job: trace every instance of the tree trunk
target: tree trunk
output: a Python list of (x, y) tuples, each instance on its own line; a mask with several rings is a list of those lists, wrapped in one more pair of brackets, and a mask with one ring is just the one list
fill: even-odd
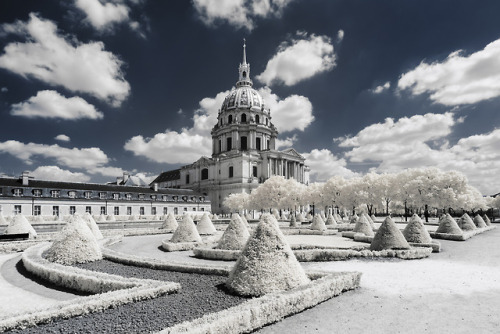
[(429, 217), (428, 206), (426, 203), (424, 213), (425, 217), (425, 221), (428, 222), (429, 222)]

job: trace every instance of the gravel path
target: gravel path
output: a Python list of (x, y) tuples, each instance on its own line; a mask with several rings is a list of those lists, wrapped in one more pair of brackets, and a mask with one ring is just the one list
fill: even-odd
[(220, 287), (227, 278), (218, 276), (170, 272), (123, 265), (103, 260), (92, 263), (77, 266), (86, 269), (116, 274), (127, 277), (143, 278), (179, 282), (183, 288), (179, 293), (165, 296), (154, 299), (123, 305), (100, 312), (64, 320), (59, 320), (53, 323), (14, 332), (15, 333), (146, 333), (160, 330), (178, 323), (200, 317), (205, 314), (222, 310), (239, 304), (247, 299), (226, 294)]

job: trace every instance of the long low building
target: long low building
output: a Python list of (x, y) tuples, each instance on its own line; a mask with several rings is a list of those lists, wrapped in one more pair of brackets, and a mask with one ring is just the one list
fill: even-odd
[(117, 216), (134, 215), (140, 216), (149, 215), (160, 215), (169, 213), (180, 214), (187, 212), (195, 214), (210, 210), (211, 204), (208, 198), (189, 189), (180, 189), (158, 188), (155, 184), (151, 187), (137, 186), (128, 186), (123, 182), (117, 182), (113, 184), (102, 184), (67, 182), (46, 181), (34, 179), (26, 171), (20, 178), (0, 178), (0, 214), (7, 216), (18, 214), (29, 216), (49, 216), (56, 217), (70, 215), (76, 213), (80, 214), (89, 213), (93, 215), (113, 215)]

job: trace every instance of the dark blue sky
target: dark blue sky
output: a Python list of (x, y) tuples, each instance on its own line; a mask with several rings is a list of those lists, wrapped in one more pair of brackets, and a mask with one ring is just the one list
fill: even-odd
[[(335, 174), (351, 177), (367, 171), (388, 172), (412, 167), (435, 166), (463, 171), (473, 184), (485, 193), (500, 192), (497, 163), (500, 149), (500, 81), (499, 46), (486, 47), (500, 38), (499, 1), (422, 0), (418, 1), (304, 0), (284, 1), (281, 7), (269, 0), (243, 0), (234, 8), (221, 8), (218, 1), (181, 1), (117, 0), (104, 7), (105, 1), (91, 0), (59, 1), (35, 1), (3, 0), (0, 7), (0, 172), (15, 176), (28, 169), (37, 176), (99, 182), (112, 180), (123, 170), (146, 178), (196, 160), (201, 154), (210, 155), (209, 126), (193, 120), (195, 111), (211, 124), (218, 102), (237, 80), (237, 67), (242, 57), (242, 41), (245, 37), (254, 88), (262, 90), (278, 128), (281, 140), (286, 140), (307, 157), (312, 170), (312, 179), (323, 180)], [(57, 27), (55, 31), (43, 30), (51, 24)], [(81, 51), (88, 45), (95, 46), (87, 53)], [(448, 56), (459, 49), (461, 54)], [(63, 134), (66, 140), (54, 139)], [(268, 79), (257, 80), (259, 74)]]

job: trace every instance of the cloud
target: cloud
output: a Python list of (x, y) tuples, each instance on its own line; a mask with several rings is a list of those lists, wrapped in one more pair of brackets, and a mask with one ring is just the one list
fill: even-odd
[(269, 60), (264, 71), (256, 77), (259, 81), (268, 85), (275, 83), (282, 83), (289, 86), (310, 78), (317, 74), (331, 70), (335, 65), (336, 57), (334, 53), (334, 49), (330, 38), (326, 36), (317, 36), (313, 34), (309, 36), (307, 34), (299, 32), (297, 35), (298, 39), (293, 39), (289, 42), (282, 43), (278, 49), (276, 54)]
[(54, 139), (59, 141), (68, 142), (70, 141), (70, 137), (66, 135), (62, 134), (59, 135), (54, 138)]
[(100, 42), (93, 42), (85, 44), (78, 41), (73, 37), (67, 37), (59, 35), (56, 26), (52, 21), (42, 19), (32, 12), (27, 23), (18, 21), (13, 24), (5, 24), (0, 27), (3, 33), (16, 33), (25, 37), (26, 43), (16, 42), (10, 43), (5, 47), (4, 52), (0, 57), (0, 68), (4, 68), (25, 78), (32, 77), (54, 86), (61, 86), (73, 92), (80, 92), (89, 94), (116, 107), (120, 106), (123, 101), (128, 97), (130, 90), (130, 85), (125, 79), (121, 69), (123, 62), (112, 53), (104, 50), (104, 44)]
[(311, 170), (310, 172), (311, 182), (323, 182), (336, 175), (346, 178), (350, 178), (359, 175), (346, 167), (347, 164), (345, 159), (336, 157), (329, 149), (314, 149), (308, 153), (301, 153), (306, 159), (305, 163), (309, 166)]
[(291, 137), (288, 137), (284, 139), (276, 139), (276, 148), (277, 150), (292, 147), (295, 142), (296, 142), (298, 138), (296, 134)]
[(75, 6), (86, 14), (86, 19), (95, 29), (103, 31), (103, 30), (110, 29), (113, 24), (124, 22), (129, 20), (129, 7), (122, 3), (114, 3), (108, 2), (103, 4), (98, 0), (75, 0)]
[(463, 121), (460, 117), (456, 119), (452, 113), (444, 114), (435, 114), (417, 115), (409, 118), (405, 117), (396, 121), (390, 118), (386, 119), (384, 123), (379, 123), (368, 126), (351, 138), (339, 138), (339, 146), (351, 149), (344, 154), (350, 163), (365, 162), (372, 162), (376, 164), (374, 171), (379, 172), (397, 172), (409, 168), (426, 167), (433, 166), (446, 170), (458, 170), (465, 174), (473, 185), (485, 194), (497, 193), (500, 188), (500, 179), (498, 179), (498, 161), (500, 161), (500, 128), (489, 133), (476, 135), (460, 139), (455, 145), (451, 146), (446, 138), (452, 133), (454, 125)]
[(389, 89), (390, 87), (391, 86), (389, 81), (385, 83), (385, 84), (377, 86), (377, 87), (370, 91), (375, 94), (379, 94)]
[(91, 179), (89, 176), (83, 173), (77, 172), (70, 172), (72, 171), (62, 169), (57, 166), (39, 166), (34, 170), (30, 173), (37, 179), (42, 180), (52, 181), (75, 182), (87, 182)]
[(466, 56), (464, 56), (461, 50), (453, 52), (443, 61), (430, 64), (423, 62), (412, 70), (402, 75), (398, 82), (398, 88), (401, 90), (408, 90), (414, 95), (418, 95), (429, 92), (431, 100), (437, 103), (449, 106), (453, 106), (467, 104), (472, 104), (500, 96), (500, 39), (487, 45), (484, 49)]
[(91, 169), (105, 165), (109, 162), (107, 155), (100, 149), (95, 147), (78, 149), (80, 148), (65, 148), (58, 145), (50, 145), (31, 143), (26, 144), (15, 140), (8, 140), (10, 141), (0, 142), (0, 153), (7, 153), (12, 155), (28, 164), (33, 164), (32, 158), (36, 156), (55, 160), (60, 165), (72, 168)]
[(0, 92), (4, 93), (8, 92), (8, 88), (6, 87), (2, 87), (0, 90)]
[(340, 43), (344, 38), (345, 34), (344, 30), (340, 29), (337, 34), (337, 42)]
[(96, 110), (94, 106), (88, 103), (84, 99), (77, 97), (67, 98), (52, 90), (46, 90), (37, 92), (37, 95), (30, 98), (27, 101), (11, 105), (11, 115), (27, 117), (28, 118), (55, 118), (67, 120), (76, 120), (85, 118), (94, 119), (103, 119), (103, 114)]
[(220, 22), (226, 23), (238, 28), (245, 28), (251, 31), (255, 26), (255, 18), (262, 18), (279, 17), (284, 9), (292, 0), (193, 0), (193, 4), (195, 9), (203, 23), (209, 26), (214, 26)]

